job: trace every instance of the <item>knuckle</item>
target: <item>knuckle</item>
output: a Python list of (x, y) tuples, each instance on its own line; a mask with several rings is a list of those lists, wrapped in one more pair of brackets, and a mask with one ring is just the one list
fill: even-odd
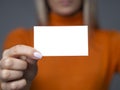
[(24, 87), (28, 84), (27, 83), (26, 79), (23, 79), (22, 82), (22, 87)]
[(4, 50), (2, 56), (5, 56), (7, 53), (9, 49), (5, 49), (7, 50)]
[(21, 77), (23, 77), (24, 73), (23, 71), (19, 71), (20, 78)]
[(14, 55), (15, 54), (18, 52), (18, 46), (14, 46), (11, 51)]
[(22, 66), (24, 67), (22, 67), (24, 71), (25, 70), (26, 70), (28, 66), (27, 62), (24, 62)]
[(15, 83), (11, 83), (10, 87), (11, 89), (12, 90), (17, 90), (18, 89), (18, 85)]
[(17, 45), (13, 47), (12, 50), (13, 54), (19, 53), (19, 49), (22, 50), (23, 45)]
[(2, 80), (7, 81), (9, 79), (10, 75), (9, 71), (7, 70), (2, 70), (1, 74), (1, 78)]
[(22, 89), (27, 85), (26, 80), (22, 80), (21, 82), (15, 82), (11, 83), (10, 87), (11, 89), (12, 90), (17, 90)]
[(5, 58), (7, 59), (3, 60), (3, 68), (4, 68), (8, 69), (13, 66), (12, 60), (8, 59), (10, 58)]
[(16, 72), (12, 72), (15, 74), (13, 78), (18, 79), (22, 78), (24, 74), (24, 72), (22, 71), (14, 71)]

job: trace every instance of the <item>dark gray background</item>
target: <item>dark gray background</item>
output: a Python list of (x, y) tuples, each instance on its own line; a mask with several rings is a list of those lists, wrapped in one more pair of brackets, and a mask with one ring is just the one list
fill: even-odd
[[(8, 33), (11, 30), (18, 27), (34, 27), (32, 26), (36, 25), (36, 13), (34, 4), (34, 0), (0, 0), (0, 55), (2, 51), (2, 49), (1, 51), (3, 40), (4, 42), (5, 37)], [(101, 27), (101, 28), (105, 28), (112, 29), (120, 30), (120, 0), (98, 0), (98, 15), (99, 23)], [(111, 82), (110, 89), (111, 90), (120, 90), (120, 75), (116, 74)]]

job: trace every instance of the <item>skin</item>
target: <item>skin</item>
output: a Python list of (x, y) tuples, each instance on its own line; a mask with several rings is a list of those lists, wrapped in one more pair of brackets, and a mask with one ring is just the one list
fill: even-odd
[[(0, 61), (0, 78), (1, 86), (2, 90), (30, 90), (31, 83), (35, 76), (36, 76), (37, 70), (37, 60), (42, 58), (42, 55), (38, 51), (33, 48), (29, 46), (21, 45), (17, 45), (8, 49), (3, 52), (2, 59)], [(74, 14), (77, 10), (78, 12), (82, 0), (65, 0), (66, 2), (60, 2), (63, 0), (47, 0), (52, 11), (58, 14), (66, 16)], [(39, 57), (37, 57), (33, 54), (37, 52), (37, 56), (39, 53)]]
[(47, 0), (50, 8), (51, 8), (52, 11), (58, 14), (63, 16), (67, 16), (75, 14), (80, 8), (82, 1), (83, 0)]
[[(35, 76), (37, 72), (37, 60), (42, 58), (42, 55), (37, 51), (33, 48), (28, 46), (22, 45), (17, 45), (15, 46), (11, 47), (13, 48), (8, 49), (3, 52), (2, 58), (0, 62), (0, 74), (1, 86), (2, 90), (29, 90), (31, 83)], [(34, 56), (34, 53), (37, 53), (35, 52), (39, 53), (39, 57)]]

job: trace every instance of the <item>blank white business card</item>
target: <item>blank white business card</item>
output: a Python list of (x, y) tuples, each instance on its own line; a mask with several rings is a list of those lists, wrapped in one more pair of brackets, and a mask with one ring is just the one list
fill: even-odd
[(43, 56), (88, 56), (88, 26), (34, 26), (34, 48), (42, 53)]

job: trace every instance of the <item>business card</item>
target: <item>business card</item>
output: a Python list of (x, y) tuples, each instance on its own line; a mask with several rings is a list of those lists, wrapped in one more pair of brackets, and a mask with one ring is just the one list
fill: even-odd
[(34, 26), (34, 48), (40, 52), (44, 56), (88, 56), (88, 26)]

